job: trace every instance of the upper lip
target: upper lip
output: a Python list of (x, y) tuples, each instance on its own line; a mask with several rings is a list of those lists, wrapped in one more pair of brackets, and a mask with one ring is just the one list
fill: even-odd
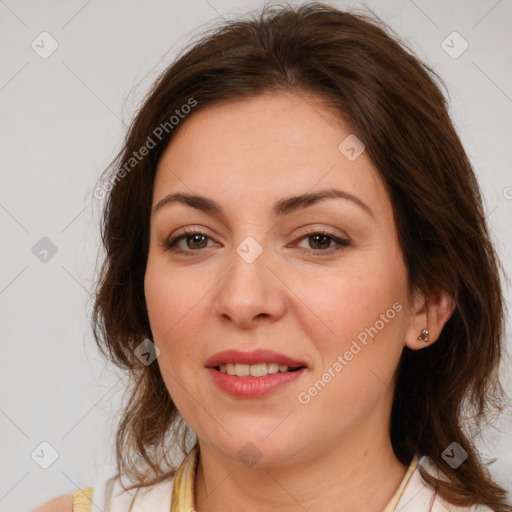
[(269, 350), (259, 349), (251, 352), (243, 352), (236, 350), (226, 350), (215, 354), (206, 362), (205, 366), (209, 368), (214, 368), (222, 364), (231, 363), (246, 364), (251, 365), (261, 363), (276, 363), (280, 365), (285, 365), (291, 368), (307, 367), (306, 363), (292, 358), (288, 356)]

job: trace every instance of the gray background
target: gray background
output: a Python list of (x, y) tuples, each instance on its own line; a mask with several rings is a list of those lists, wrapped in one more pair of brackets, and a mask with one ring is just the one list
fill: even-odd
[[(46, 1), (0, 0), (0, 143), (1, 181), (0, 196), (1, 244), (0, 301), (1, 315), (0, 428), (2, 445), (0, 460), (0, 510), (14, 512), (28, 509), (56, 495), (106, 479), (113, 474), (113, 429), (123, 397), (124, 381), (120, 373), (104, 363), (94, 343), (90, 327), (90, 292), (99, 244), (99, 201), (92, 196), (98, 177), (119, 148), (124, 132), (149, 85), (193, 34), (221, 16), (227, 19), (263, 5), (260, 1), (232, 2), (220, 0), (163, 1), (107, 0)], [(512, 206), (511, 145), (512, 111), (512, 41), (509, 32), (512, 9), (511, 0), (445, 1), (399, 0), (365, 2), (441, 75), (448, 86), (451, 112), (480, 180), (485, 196), (489, 220), (507, 275), (511, 270)], [(490, 430), (479, 447), (486, 455), (500, 458), (493, 468), (497, 481), (512, 489), (511, 409), (501, 421), (502, 434)], [(46, 30), (58, 44), (57, 50), (44, 60), (40, 54), (51, 49), (52, 40), (40, 34)], [(59, 456), (46, 470), (37, 465), (51, 462), (51, 449), (39, 443), (49, 442)], [(43, 237), (49, 238), (58, 252), (33, 254), (45, 249)], [(502, 372), (509, 394), (512, 390), (509, 366), (505, 364)], [(362, 2), (329, 2), (341, 8), (363, 7)], [(451, 33), (456, 30), (470, 46), (456, 58), (452, 57), (463, 49), (464, 41)]]

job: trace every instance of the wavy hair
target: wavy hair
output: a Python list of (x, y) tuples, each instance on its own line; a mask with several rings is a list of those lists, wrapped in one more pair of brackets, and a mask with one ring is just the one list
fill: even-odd
[[(186, 120), (173, 123), (172, 116), (190, 111), (190, 116), (206, 106), (225, 101), (249, 99), (262, 94), (283, 92), (313, 94), (335, 109), (361, 141), (384, 182), (392, 204), (400, 244), (406, 266), (410, 292), (426, 293), (432, 283), (449, 293), (456, 306), (436, 343), (417, 352), (404, 347), (398, 367), (390, 424), (390, 437), (397, 459), (408, 465), (414, 455), (428, 456), (441, 473), (439, 478), (422, 472), (422, 476), (446, 500), (457, 505), (484, 504), (498, 512), (509, 510), (505, 490), (494, 482), (475, 445), (476, 436), (492, 411), (499, 411), (505, 396), (498, 378), (504, 328), (504, 307), (500, 277), (501, 266), (486, 224), (484, 206), (475, 173), (450, 118), (439, 76), (423, 62), (378, 17), (364, 13), (345, 12), (319, 2), (296, 7), (268, 5), (258, 14), (219, 23), (192, 40), (153, 84), (130, 126), (121, 150), (102, 176), (101, 195), (105, 196), (101, 226), (102, 241), (106, 254), (96, 281), (92, 320), (94, 337), (102, 353), (130, 376), (130, 395), (116, 433), (117, 471), (135, 482), (129, 489), (151, 485), (176, 473), (168, 449), (178, 445), (185, 454), (188, 428), (171, 399), (157, 364), (143, 365), (133, 352), (144, 339), (152, 339), (144, 292), (154, 176), (163, 151)], [(456, 441), (468, 452), (469, 457), (455, 470), (441, 458), (444, 448)]]

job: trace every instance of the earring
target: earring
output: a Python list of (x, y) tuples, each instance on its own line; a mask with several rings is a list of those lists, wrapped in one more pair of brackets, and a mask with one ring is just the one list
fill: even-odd
[(428, 340), (429, 334), (429, 330), (427, 329), (423, 329), (421, 332), (420, 337), (419, 335), (418, 340), (425, 342), (429, 341)]

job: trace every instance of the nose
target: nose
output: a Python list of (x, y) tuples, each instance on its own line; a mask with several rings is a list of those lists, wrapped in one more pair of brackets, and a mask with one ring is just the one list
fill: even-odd
[[(272, 323), (283, 316), (286, 306), (286, 287), (282, 282), (287, 280), (279, 277), (279, 272), (273, 264), (268, 250), (264, 249), (254, 260), (246, 255), (244, 243), (238, 247), (239, 252), (233, 250), (231, 257), (231, 268), (219, 285), (215, 302), (215, 312), (225, 321), (230, 321), (242, 329), (250, 329), (262, 323)], [(254, 247), (249, 246), (249, 252), (254, 250)]]

